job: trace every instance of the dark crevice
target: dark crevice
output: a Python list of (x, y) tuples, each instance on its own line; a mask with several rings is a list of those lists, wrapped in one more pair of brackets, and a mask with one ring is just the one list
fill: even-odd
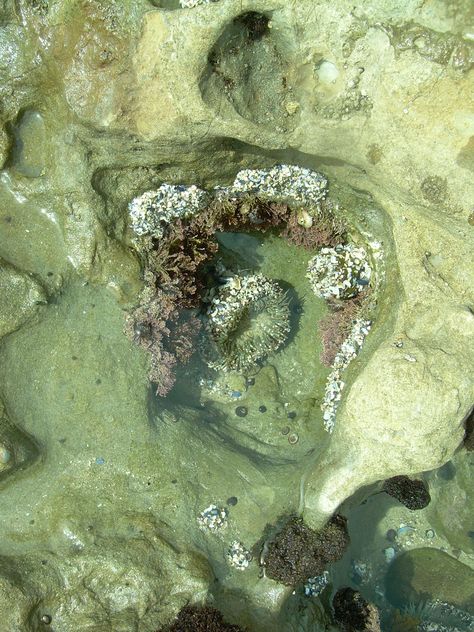
[(224, 29), (209, 53), (207, 66), (200, 83), (203, 100), (210, 106), (223, 114), (231, 115), (233, 111), (249, 121), (284, 131), (288, 128), (290, 120), (285, 109), (285, 101), (290, 100), (287, 73), (287, 65), (281, 51), (282, 47), (269, 27), (270, 17), (262, 13), (251, 11), (242, 14), (233, 19)]

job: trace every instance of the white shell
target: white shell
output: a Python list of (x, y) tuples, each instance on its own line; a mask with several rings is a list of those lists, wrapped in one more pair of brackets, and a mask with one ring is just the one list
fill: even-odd
[(306, 228), (308, 228), (312, 227), (313, 223), (313, 219), (310, 214), (306, 211), (304, 210), (300, 210), (297, 216), (297, 220), (298, 224)]

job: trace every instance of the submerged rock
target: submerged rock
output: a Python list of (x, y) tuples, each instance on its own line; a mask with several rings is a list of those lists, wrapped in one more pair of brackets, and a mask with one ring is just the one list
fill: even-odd
[(474, 597), (472, 591), (474, 584), (474, 570), (442, 551), (430, 548), (422, 548), (405, 552), (396, 558), (389, 567), (386, 578), (386, 596), (394, 606), (401, 607), (424, 602), (439, 600), (467, 610), (474, 608)]

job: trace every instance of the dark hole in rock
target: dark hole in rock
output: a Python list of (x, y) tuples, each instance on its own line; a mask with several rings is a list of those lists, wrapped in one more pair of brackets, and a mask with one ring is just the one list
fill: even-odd
[(464, 447), (469, 451), (474, 451), (474, 408), (467, 418), (465, 422), (465, 428)]
[(260, 40), (263, 36), (269, 32), (269, 18), (265, 15), (254, 11), (250, 11), (239, 16), (234, 21), (235, 24), (246, 29), (248, 39), (251, 41), (255, 41)]
[(203, 99), (210, 107), (219, 111), (220, 115), (232, 116), (235, 112), (244, 118), (255, 123), (286, 129), (291, 121), (285, 108), (285, 102), (292, 100), (287, 79), (287, 64), (283, 51), (284, 45), (269, 27), (269, 17), (263, 14), (251, 11), (238, 16), (226, 26), (208, 54), (208, 64), (199, 84)]

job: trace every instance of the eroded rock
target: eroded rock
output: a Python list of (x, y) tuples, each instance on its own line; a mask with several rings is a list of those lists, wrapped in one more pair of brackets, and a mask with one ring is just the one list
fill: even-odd
[(37, 310), (39, 305), (46, 303), (46, 297), (44, 291), (38, 283), (31, 277), (20, 272), (0, 261), (0, 338), (18, 328), (34, 314)]

